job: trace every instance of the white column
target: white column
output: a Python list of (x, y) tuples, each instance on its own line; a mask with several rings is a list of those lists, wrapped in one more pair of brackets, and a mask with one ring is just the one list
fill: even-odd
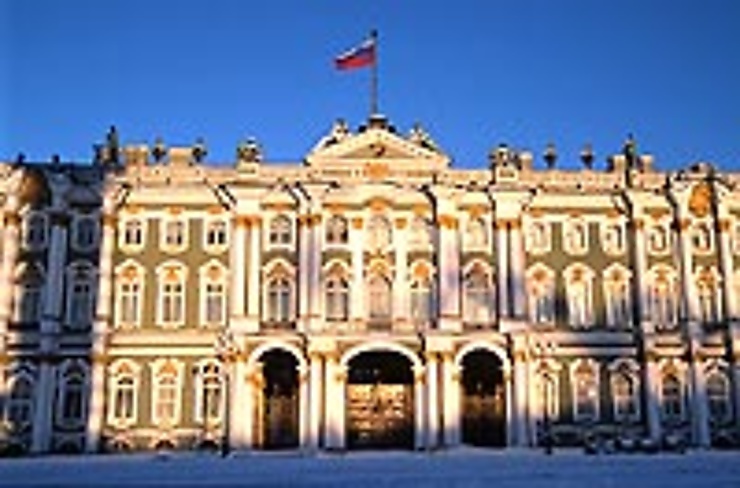
[(247, 218), (236, 215), (232, 221), (233, 223), (232, 244), (230, 248), (230, 262), (231, 284), (230, 308), (232, 318), (240, 318), (244, 316), (245, 310), (246, 284), (246, 274), (247, 270), (246, 261), (246, 228), (248, 224)]
[(2, 262), (0, 266), (0, 286), (4, 291), (0, 296), (0, 352), (4, 350), (5, 346), (5, 337), (12, 312), (11, 308), (13, 293), (13, 277), (15, 265), (17, 259), (21, 236), (20, 233), (20, 220), (16, 210), (17, 198), (11, 195), (8, 202), (6, 203), (4, 216), (5, 224), (2, 234), (3, 242), (3, 249)]
[(498, 297), (499, 317), (502, 319), (510, 317), (509, 308), (509, 294), (508, 285), (509, 281), (508, 250), (508, 229), (507, 231), (508, 223), (504, 220), (498, 220), (496, 223), (496, 236), (497, 244), (496, 248), (497, 268), (496, 272)]
[(514, 410), (514, 442), (517, 447), (524, 447), (528, 446), (527, 433), (527, 363), (525, 351), (515, 351), (514, 358)]
[(635, 261), (634, 278), (638, 291), (638, 301), (637, 305), (638, 315), (635, 321), (638, 326), (642, 328), (644, 332), (650, 333), (654, 331), (654, 326), (648, 315), (649, 289), (647, 277), (647, 269), (646, 258), (647, 260), (646, 247), (645, 224), (643, 218), (634, 218), (634, 227)]
[(322, 324), (324, 315), (322, 307), (321, 267), (323, 243), (322, 245), (323, 235), (320, 214), (315, 214), (310, 217), (310, 227), (309, 231), (310, 237), (309, 255), (310, 253), (309, 266), (308, 286), (310, 295), (309, 300), (309, 331), (319, 331), (323, 328)]
[(443, 393), (443, 416), (444, 442), (447, 447), (452, 447), (457, 446), (460, 442), (460, 395), (459, 372), (455, 364), (451, 353), (446, 353), (442, 355)]
[(689, 325), (690, 333), (691, 333), (692, 324), (698, 321), (699, 317), (697, 296), (695, 286), (693, 274), (693, 262), (692, 247), (689, 230), (689, 220), (682, 217), (679, 221), (679, 230), (678, 234), (680, 251), (682, 279), (681, 280), (683, 303), (685, 318)]
[(438, 243), (439, 269), (437, 270), (439, 278), (440, 324), (439, 329), (450, 331), (459, 331), (461, 325), (460, 312), (460, 271), (458, 238), (457, 233), (458, 222), (456, 217), (452, 215), (439, 215), (438, 220)]
[(691, 407), (692, 434), (694, 442), (698, 447), (706, 448), (710, 446), (709, 420), (705, 378), (704, 367), (700, 359), (696, 353), (698, 345), (692, 345), (692, 357), (689, 363), (689, 369), (691, 393), (690, 403)]
[(51, 216), (52, 223), (50, 244), (48, 252), (47, 264), (46, 291), (44, 295), (41, 328), (42, 334), (57, 333), (60, 325), (65, 282), (64, 277), (64, 269), (66, 264), (67, 248), (67, 229), (68, 217), (61, 208), (54, 211)]
[(660, 418), (660, 408), (658, 400), (660, 393), (658, 390), (660, 382), (660, 374), (654, 353), (649, 350), (646, 354), (645, 374), (644, 379), (645, 383), (643, 391), (645, 392), (646, 396), (644, 403), (647, 409), (646, 414), (649, 438), (655, 442), (659, 442), (662, 436), (662, 428)]
[(311, 446), (310, 432), (311, 416), (310, 404), (311, 400), (309, 396), (309, 372), (308, 368), (298, 366), (299, 395), (299, 445), (301, 449), (309, 449)]
[(423, 366), (419, 367), (414, 367), (414, 417), (414, 448), (418, 450), (424, 448), (426, 436), (426, 424), (425, 420), (424, 381), (425, 371)]
[(100, 439), (104, 422), (105, 390), (105, 359), (106, 349), (105, 340), (112, 313), (113, 293), (113, 254), (115, 246), (115, 239), (116, 219), (112, 212), (112, 201), (106, 197), (103, 205), (104, 211), (102, 218), (102, 234), (100, 250), (97, 299), (95, 319), (93, 327), (92, 348), (92, 363), (90, 386), (90, 397), (86, 430), (86, 452), (92, 453), (100, 450)]
[(320, 431), (321, 421), (323, 414), (322, 408), (323, 404), (322, 398), (323, 390), (323, 381), (322, 377), (323, 371), (323, 359), (319, 352), (313, 352), (309, 354), (309, 381), (310, 389), (309, 393), (310, 403), (309, 411), (310, 411), (309, 431), (308, 435), (309, 439), (309, 448), (316, 451), (320, 445)]
[(241, 395), (243, 390), (244, 378), (238, 373), (243, 373), (243, 362), (241, 359), (229, 358), (223, 365), (227, 379), (226, 384), (227, 388), (226, 390), (228, 405), (228, 415), (224, 422), (228, 422), (229, 445), (233, 448), (244, 448), (245, 446), (243, 418), (241, 410), (243, 408)]
[(326, 408), (325, 439), (327, 449), (342, 450), (345, 446), (345, 387), (346, 373), (341, 365), (338, 365), (336, 354), (328, 354), (326, 358), (325, 376), (326, 394), (325, 404)]
[(731, 246), (730, 233), (731, 229), (729, 220), (725, 219), (720, 221), (719, 240), (724, 304), (724, 316), (728, 321), (740, 319), (740, 297), (736, 296), (733, 289), (734, 282), (733, 279), (733, 259)]
[(506, 436), (507, 440), (506, 443), (507, 447), (515, 446), (516, 435), (515, 430), (515, 410), (513, 404), (512, 371), (508, 368), (504, 368), (504, 377), (506, 400)]
[(510, 234), (511, 270), (511, 280), (513, 299), (513, 313), (514, 317), (521, 320), (526, 318), (525, 260), (525, 252), (522, 234), (522, 227), (521, 220), (517, 220), (512, 223)]
[(440, 445), (439, 426), (440, 428), (439, 393), (439, 387), (438, 358), (436, 353), (432, 352), (427, 352), (426, 380), (427, 400), (427, 434), (426, 445), (427, 449), (434, 449)]
[(351, 250), (351, 264), (352, 268), (351, 285), (351, 289), (350, 316), (355, 325), (365, 319), (364, 274), (364, 245), (363, 222), (361, 217), (356, 217), (351, 220), (352, 224), (352, 228), (349, 235), (349, 242)]
[(407, 223), (405, 219), (400, 218), (395, 221), (393, 237), (393, 245), (395, 257), (395, 261), (394, 265), (395, 271), (393, 282), (393, 316), (394, 322), (399, 321), (404, 323), (410, 320), (409, 285), (408, 258), (407, 239), (408, 241)]
[(35, 409), (32, 427), (32, 437), (31, 452), (36, 454), (47, 452), (50, 448), (52, 432), (52, 424), (54, 400), (55, 378), (55, 367), (50, 364), (47, 360), (42, 359), (39, 368), (39, 374), (36, 386), (36, 396), (34, 404)]
[(310, 293), (309, 286), (311, 239), (310, 240), (311, 227), (311, 215), (305, 214), (298, 217), (298, 307), (297, 328), (298, 332), (307, 332), (309, 316), (309, 301)]
[(260, 318), (260, 306), (262, 294), (260, 275), (262, 271), (261, 260), (261, 250), (262, 246), (261, 239), (261, 219), (256, 216), (250, 217), (249, 244), (249, 256), (247, 274), (247, 288), (248, 292), (247, 305), (247, 314), (250, 332), (256, 332), (259, 330)]
[(234, 419), (237, 423), (233, 425), (240, 431), (240, 439), (238, 445), (245, 449), (252, 449), (255, 444), (254, 429), (255, 431), (256, 402), (258, 401), (262, 378), (261, 370), (247, 370), (246, 364), (241, 359), (237, 364), (236, 372), (240, 387), (237, 391), (240, 396), (240, 404), (237, 408), (236, 414), (240, 418)]

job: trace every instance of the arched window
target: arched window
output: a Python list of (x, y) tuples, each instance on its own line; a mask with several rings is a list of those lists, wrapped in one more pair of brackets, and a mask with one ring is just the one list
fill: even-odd
[(267, 285), (267, 320), (274, 322), (286, 322), (291, 320), (292, 314), (292, 289), (291, 284), (287, 276), (282, 275), (278, 275), (271, 278)]
[(528, 304), (530, 320), (535, 323), (540, 324), (553, 323), (555, 318), (554, 277), (552, 271), (546, 268), (539, 266), (535, 266), (528, 271), (527, 285), (528, 291)]
[(125, 363), (114, 369), (111, 377), (110, 404), (109, 417), (111, 422), (118, 425), (123, 424), (129, 425), (134, 423), (137, 417), (138, 381), (138, 369), (126, 363)]
[(199, 273), (200, 282), (201, 304), (201, 324), (208, 326), (221, 326), (225, 324), (226, 318), (227, 294), (227, 286), (226, 273), (221, 264), (215, 260), (210, 263), (202, 267)]
[(625, 234), (624, 225), (620, 222), (606, 222), (602, 228), (602, 247), (607, 254), (619, 254), (625, 251)]
[(95, 307), (95, 274), (93, 268), (89, 265), (85, 263), (80, 263), (72, 265), (68, 271), (67, 294), (67, 323), (70, 328), (81, 329), (88, 328), (91, 326), (94, 315)]
[(573, 327), (580, 328), (589, 326), (593, 324), (592, 291), (592, 272), (587, 268), (579, 266), (566, 269), (565, 273), (566, 284), (567, 306), (569, 324)]
[(372, 320), (388, 320), (392, 317), (391, 282), (381, 275), (375, 274), (370, 277), (368, 282), (369, 318)]
[(410, 245), (413, 247), (426, 247), (432, 244), (432, 226), (428, 219), (421, 216), (416, 216), (412, 221), (410, 227)]
[(483, 270), (475, 268), (465, 276), (463, 285), (464, 289), (463, 300), (463, 318), (464, 322), (472, 324), (485, 324), (491, 321), (492, 312), (495, 308), (492, 299), (494, 295), (489, 284), (489, 278)]
[(586, 252), (588, 248), (588, 230), (587, 225), (585, 222), (578, 220), (569, 220), (563, 224), (563, 243), (565, 251), (571, 254), (582, 254)]
[(172, 216), (170, 216), (161, 220), (161, 243), (160, 245), (163, 250), (170, 252), (178, 252), (184, 249), (187, 245), (188, 222), (185, 218)]
[(605, 272), (603, 278), (606, 307), (607, 324), (612, 327), (630, 327), (631, 323), (631, 307), (630, 292), (629, 271), (618, 268), (614, 268)]
[(184, 325), (185, 319), (185, 293), (186, 273), (184, 268), (178, 264), (165, 264), (157, 270), (158, 280), (158, 310), (159, 324), (163, 326), (168, 327)]
[(730, 417), (730, 389), (726, 375), (719, 371), (712, 371), (707, 375), (706, 384), (708, 407), (710, 418), (713, 423), (720, 424), (726, 422)]
[(649, 278), (648, 291), (648, 304), (651, 319), (657, 328), (667, 330), (676, 327), (676, 297), (675, 282), (672, 271), (664, 268), (651, 270)]
[(15, 291), (15, 296), (16, 318), (19, 322), (26, 323), (32, 323), (40, 321), (42, 309), (45, 275), (41, 266), (34, 263), (26, 265), (21, 265), (17, 272)]
[(30, 249), (40, 249), (46, 246), (47, 240), (47, 220), (44, 214), (36, 212), (30, 212), (24, 220), (23, 233), (23, 243)]
[(700, 321), (706, 324), (716, 323), (719, 319), (719, 290), (717, 286), (715, 278), (711, 271), (705, 269), (700, 273), (696, 283), (697, 289), (698, 301), (699, 305)]
[(707, 253), (712, 251), (712, 232), (708, 223), (703, 222), (698, 224), (693, 228), (692, 237), (692, 242), (694, 250), (699, 253)]
[(207, 423), (217, 423), (222, 419), (222, 415), (224, 398), (222, 378), (223, 376), (220, 365), (214, 362), (208, 362), (201, 365), (197, 372), (196, 381), (196, 421)]
[(471, 218), (466, 227), (465, 236), (465, 242), (467, 247), (471, 249), (478, 249), (487, 247), (488, 243), (488, 236), (487, 227), (484, 220), (481, 218)]
[(369, 220), (367, 229), (368, 235), (368, 245), (372, 250), (384, 249), (391, 244), (391, 226), (388, 220), (383, 215), (373, 215)]
[(659, 254), (666, 253), (671, 245), (670, 234), (667, 228), (664, 224), (657, 224), (652, 226), (651, 226), (648, 232), (648, 249), (650, 253)]
[(619, 422), (633, 420), (637, 418), (638, 412), (638, 392), (635, 377), (630, 371), (623, 368), (613, 371), (611, 379), (613, 410), (615, 420)]
[(431, 320), (433, 307), (433, 286), (429, 277), (416, 277), (411, 284), (411, 299), (410, 303), (411, 307), (411, 317), (414, 322), (421, 323), (425, 323)]
[(281, 245), (286, 246), (292, 244), (292, 227), (291, 220), (285, 215), (278, 215), (270, 221), (269, 232), (269, 243), (272, 245)]
[(138, 266), (131, 264), (127, 264), (117, 270), (116, 274), (117, 322), (119, 326), (127, 327), (138, 326), (140, 322), (143, 297), (143, 270)]
[(334, 215), (326, 222), (325, 237), (326, 243), (332, 245), (343, 245), (348, 243), (348, 226), (347, 219), (338, 215)]
[(88, 250), (94, 247), (97, 242), (98, 229), (97, 220), (92, 216), (78, 216), (75, 220), (75, 224), (73, 228), (73, 239), (74, 247), (81, 250)]
[(544, 371), (537, 375), (536, 390), (539, 401), (540, 413), (542, 419), (556, 420), (559, 415), (559, 404), (558, 381), (556, 372), (550, 371)]
[(684, 402), (683, 395), (682, 385), (679, 379), (674, 373), (668, 373), (663, 376), (662, 383), (662, 410), (664, 418), (669, 421), (680, 421), (683, 417)]
[(577, 421), (596, 421), (598, 418), (599, 406), (597, 367), (587, 361), (579, 361), (573, 371), (574, 407), (574, 419)]
[(72, 364), (62, 371), (60, 382), (60, 393), (57, 400), (57, 417), (60, 424), (64, 426), (77, 426), (82, 424), (86, 416), (85, 412), (86, 402), (86, 381), (87, 375), (85, 369), (76, 364)]
[(172, 363), (165, 363), (157, 372), (154, 378), (153, 406), (152, 417), (154, 423), (159, 424), (163, 424), (169, 426), (177, 424), (179, 420), (179, 407), (180, 398), (179, 371)]
[(34, 381), (30, 376), (24, 373), (12, 378), (9, 383), (9, 393), (6, 405), (6, 419), (12, 430), (16, 431), (23, 430), (30, 427), (33, 418), (34, 404)]
[(329, 321), (347, 321), (349, 314), (349, 289), (347, 281), (340, 276), (330, 276), (326, 282), (326, 319)]

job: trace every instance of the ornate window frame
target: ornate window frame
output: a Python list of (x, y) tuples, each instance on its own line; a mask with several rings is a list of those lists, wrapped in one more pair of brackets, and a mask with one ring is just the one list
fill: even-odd
[[(199, 283), (199, 321), (202, 327), (222, 327), (226, 325), (226, 321), (228, 314), (228, 295), (229, 287), (228, 270), (221, 262), (215, 259), (211, 259), (200, 267), (198, 271)], [(218, 311), (219, 309), (221, 314), (213, 314), (212, 305), (216, 305)], [(220, 286), (220, 293), (217, 291)], [(214, 315), (220, 315), (216, 318)]]
[(431, 263), (425, 260), (420, 260), (412, 263), (409, 269), (409, 275), (407, 280), (409, 293), (409, 317), (412, 322), (420, 327), (427, 326), (433, 321), (436, 316), (435, 310), (437, 301), (436, 292), (434, 269)]
[(423, 215), (415, 215), (410, 220), (408, 232), (408, 241), (409, 249), (414, 250), (431, 250), (434, 246), (434, 226), (431, 219)]
[(366, 302), (367, 317), (369, 321), (391, 321), (394, 315), (393, 304), (393, 282), (386, 270), (378, 269), (372, 269), (366, 274), (365, 288), (367, 291), (366, 296), (367, 304)]
[(273, 215), (269, 218), (266, 228), (266, 232), (264, 232), (265, 246), (271, 249), (294, 249), (296, 245), (296, 221), (291, 215), (285, 212), (281, 212)]
[(295, 281), (296, 270), (290, 263), (282, 259), (276, 259), (263, 269), (263, 305), (262, 310), (264, 322), (273, 323), (279, 323), (294, 322), (296, 315), (296, 305), (297, 289)]
[(83, 214), (76, 213), (73, 217), (72, 221), (71, 244), (72, 248), (80, 252), (88, 252), (97, 248), (99, 244), (100, 227), (99, 224), (100, 217), (97, 213)]
[[(641, 416), (640, 405), (640, 383), (639, 366), (632, 358), (621, 358), (612, 362), (608, 367), (609, 373), (609, 381), (612, 403), (612, 408), (613, 416), (616, 422), (638, 422)], [(628, 389), (627, 393), (620, 388), (625, 385)], [(622, 394), (626, 393), (626, 397)]]
[(553, 223), (542, 217), (527, 217), (525, 225), (525, 248), (528, 253), (535, 255), (541, 255), (549, 253), (552, 248), (552, 231)]
[[(213, 359), (203, 359), (195, 364), (194, 369), (194, 419), (196, 423), (203, 425), (217, 425), (222, 423), (225, 410), (225, 405), (226, 397), (224, 377), (225, 373), (223, 364)], [(213, 395), (218, 399), (215, 403), (211, 403)]]
[[(678, 303), (676, 302), (678, 281), (677, 283), (677, 273), (669, 266), (660, 264), (654, 266), (649, 269), (647, 274), (648, 286), (648, 312), (651, 322), (660, 330), (672, 330), (678, 327)], [(656, 309), (656, 305), (660, 299), (661, 305), (658, 315)], [(665, 290), (661, 293), (655, 293), (659, 289)]]
[(485, 217), (481, 216), (469, 216), (465, 224), (463, 236), (463, 246), (466, 251), (487, 251), (490, 249), (491, 239), (490, 224)]
[(463, 268), (462, 277), (462, 314), (463, 322), (468, 324), (481, 325), (492, 322), (496, 314), (497, 303), (496, 302), (496, 291), (493, 279), (493, 273), (491, 267), (482, 261), (472, 261)]
[[(112, 425), (118, 428), (123, 428), (133, 426), (138, 421), (139, 404), (139, 391), (141, 380), (141, 366), (133, 360), (127, 359), (120, 359), (112, 363), (108, 368), (108, 387), (107, 418), (108, 424)], [(126, 382), (125, 388), (122, 388), (121, 380), (130, 380), (130, 383)], [(131, 404), (121, 405), (122, 400)], [(120, 417), (119, 413), (126, 413)]]
[(146, 269), (142, 265), (135, 261), (129, 259), (117, 266), (114, 272), (115, 280), (115, 325), (122, 328), (139, 327), (142, 321), (142, 313), (145, 299)]
[(350, 296), (350, 288), (349, 271), (345, 263), (335, 260), (327, 264), (324, 270), (323, 283), (323, 307), (325, 320), (328, 322), (344, 322), (349, 319), (351, 303)]
[(387, 215), (380, 213), (373, 213), (368, 218), (365, 227), (366, 243), (366, 247), (372, 251), (379, 252), (384, 252), (393, 245), (394, 235), (392, 222)]
[(711, 220), (705, 219), (693, 222), (690, 228), (692, 250), (695, 255), (707, 256), (712, 254), (715, 249), (715, 234)]
[(178, 261), (170, 260), (159, 265), (155, 271), (157, 282), (156, 313), (156, 321), (158, 326), (164, 328), (176, 328), (186, 325), (188, 267)]
[(567, 308), (567, 320), (570, 327), (583, 329), (592, 327), (596, 321), (594, 306), (593, 287), (593, 283), (594, 273), (592, 269), (583, 263), (576, 262), (569, 265), (563, 272), (563, 276), (565, 284), (565, 288)]
[(23, 262), (16, 267), (13, 294), (14, 311), (13, 316), (15, 322), (20, 323), (38, 323), (42, 318), (46, 294), (49, 292), (47, 278), (45, 270), (42, 264), (38, 262)]
[(551, 268), (540, 262), (536, 262), (527, 269), (526, 274), (529, 319), (533, 324), (548, 325), (554, 325), (557, 313), (556, 309), (555, 290), (555, 273)]
[(671, 253), (673, 245), (673, 235), (672, 235), (670, 223), (667, 219), (663, 218), (655, 221), (647, 226), (646, 237), (646, 246), (648, 254), (658, 256), (664, 256)]
[(49, 221), (49, 217), (44, 211), (40, 210), (26, 209), (22, 214), (21, 239), (22, 248), (32, 251), (39, 251), (44, 250), (48, 246), (50, 230)]
[[(56, 424), (63, 427), (76, 428), (84, 425), (87, 418), (89, 387), (89, 366), (85, 361), (78, 359), (66, 359), (60, 366), (57, 373), (58, 377), (59, 393), (56, 397)], [(77, 412), (77, 415), (69, 416), (70, 408)], [(78, 403), (75, 405), (70, 406), (71, 402)]]
[(326, 219), (324, 225), (324, 241), (327, 247), (346, 247), (349, 243), (349, 230), (350, 226), (349, 219), (343, 215), (333, 214)]
[[(598, 422), (600, 418), (600, 364), (592, 358), (578, 358), (570, 364), (570, 374), (572, 394), (572, 414), (575, 422)], [(591, 412), (583, 411), (583, 407), (585, 407), (587, 402), (590, 403)]]
[[(36, 367), (30, 363), (24, 362), (20, 362), (11, 364), (6, 373), (5, 388), (7, 393), (7, 397), (3, 403), (3, 418), (4, 424), (8, 426), (12, 432), (22, 432), (30, 429), (33, 422), (36, 405)], [(22, 396), (17, 394), (19, 385), (23, 384)], [(17, 412), (23, 412), (22, 418), (16, 418)]]
[(624, 218), (611, 218), (600, 223), (600, 239), (603, 252), (610, 256), (619, 256), (624, 254), (626, 249), (626, 227)]
[(537, 415), (540, 420), (544, 420), (546, 416), (552, 421), (557, 420), (560, 416), (561, 411), (560, 392), (560, 374), (562, 367), (557, 361), (550, 358), (541, 360), (537, 366), (535, 377), (535, 389), (537, 401)]
[(220, 254), (224, 252), (229, 248), (230, 236), (230, 229), (229, 220), (224, 214), (207, 215), (202, 221), (202, 247), (208, 254)]
[[(729, 375), (729, 369), (726, 361), (714, 360), (705, 367), (705, 382), (706, 388), (707, 410), (711, 424), (720, 425), (730, 422), (732, 418), (732, 384)], [(715, 389), (716, 384), (712, 384), (714, 380), (719, 381), (719, 390)], [(717, 407), (719, 407), (721, 411), (718, 416)]]
[(97, 301), (97, 280), (98, 274), (96, 268), (90, 263), (86, 261), (76, 261), (68, 266), (66, 271), (67, 277), (66, 309), (65, 316), (65, 325), (71, 329), (83, 330), (91, 327), (95, 317), (95, 312)]
[(691, 299), (696, 300), (697, 310), (699, 314), (698, 320), (705, 324), (715, 324), (722, 320), (723, 315), (722, 304), (722, 296), (721, 277), (716, 268), (714, 266), (697, 268), (694, 273), (694, 278), (696, 294)]
[(631, 328), (633, 319), (632, 314), (631, 283), (632, 274), (630, 270), (618, 263), (614, 263), (602, 271), (603, 295), (605, 304), (606, 320), (607, 327), (618, 328)]
[(148, 225), (148, 218), (141, 214), (138, 213), (134, 214), (124, 214), (118, 222), (118, 247), (125, 253), (131, 254), (141, 252), (144, 248), (147, 241)]
[[(182, 406), (183, 376), (184, 364), (179, 360), (171, 358), (159, 358), (150, 364), (152, 392), (151, 413), (152, 423), (160, 427), (169, 428), (177, 425), (181, 422)], [(171, 416), (163, 416), (164, 408), (172, 409)]]
[(561, 235), (563, 251), (567, 254), (579, 256), (589, 253), (589, 223), (582, 217), (568, 217), (561, 225)]
[(171, 254), (181, 253), (190, 247), (189, 237), (190, 219), (181, 212), (168, 212), (160, 217), (159, 222), (159, 241), (160, 250), (166, 253)]
[[(681, 423), (686, 419), (687, 411), (687, 387), (685, 373), (685, 366), (672, 360), (662, 361), (660, 365), (660, 405), (661, 419), (667, 423)], [(667, 398), (666, 381), (669, 377), (676, 380), (677, 388), (677, 398)], [(679, 411), (674, 411), (676, 406)], [(675, 392), (671, 391), (672, 395)]]

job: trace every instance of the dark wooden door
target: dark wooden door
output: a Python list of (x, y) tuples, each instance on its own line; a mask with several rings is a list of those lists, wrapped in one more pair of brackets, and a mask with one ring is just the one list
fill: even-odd
[(411, 448), (413, 444), (413, 401), (412, 386), (404, 384), (349, 384), (347, 388), (347, 440), (349, 448)]
[(493, 392), (482, 390), (465, 392), (462, 403), (463, 413), (462, 426), (463, 442), (475, 446), (504, 446), (506, 442), (506, 422), (505, 401), (503, 389), (500, 385)]
[(282, 392), (278, 391), (273, 391), (265, 395), (264, 416), (263, 423), (264, 429), (264, 447), (268, 449), (291, 448), (298, 446), (298, 424), (299, 420), (298, 413), (298, 398), (295, 391)]

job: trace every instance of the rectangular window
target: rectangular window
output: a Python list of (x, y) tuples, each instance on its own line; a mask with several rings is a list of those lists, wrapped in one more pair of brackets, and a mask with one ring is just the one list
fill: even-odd
[(206, 233), (206, 247), (213, 248), (219, 248), (227, 246), (227, 231), (226, 222), (219, 220), (214, 221), (207, 222)]
[(162, 316), (162, 322), (172, 324), (181, 323), (183, 320), (184, 305), (183, 296), (183, 285), (178, 282), (169, 282), (163, 284), (161, 298)]
[(138, 282), (126, 282), (121, 284), (119, 291), (120, 322), (124, 324), (138, 324), (139, 320), (139, 305), (140, 287)]
[(173, 248), (179, 248), (185, 245), (185, 223), (180, 220), (173, 220), (171, 221), (167, 221), (165, 225), (165, 238), (164, 243), (166, 247)]
[(205, 288), (205, 305), (206, 309), (205, 317), (207, 324), (222, 324), (224, 321), (225, 298), (224, 287), (222, 283), (207, 283)]
[(143, 222), (138, 219), (131, 219), (124, 222), (123, 243), (124, 246), (137, 247), (143, 245)]
[(97, 232), (97, 228), (96, 221), (90, 217), (86, 217), (77, 219), (75, 229), (75, 244), (78, 249), (90, 249), (95, 245)]

